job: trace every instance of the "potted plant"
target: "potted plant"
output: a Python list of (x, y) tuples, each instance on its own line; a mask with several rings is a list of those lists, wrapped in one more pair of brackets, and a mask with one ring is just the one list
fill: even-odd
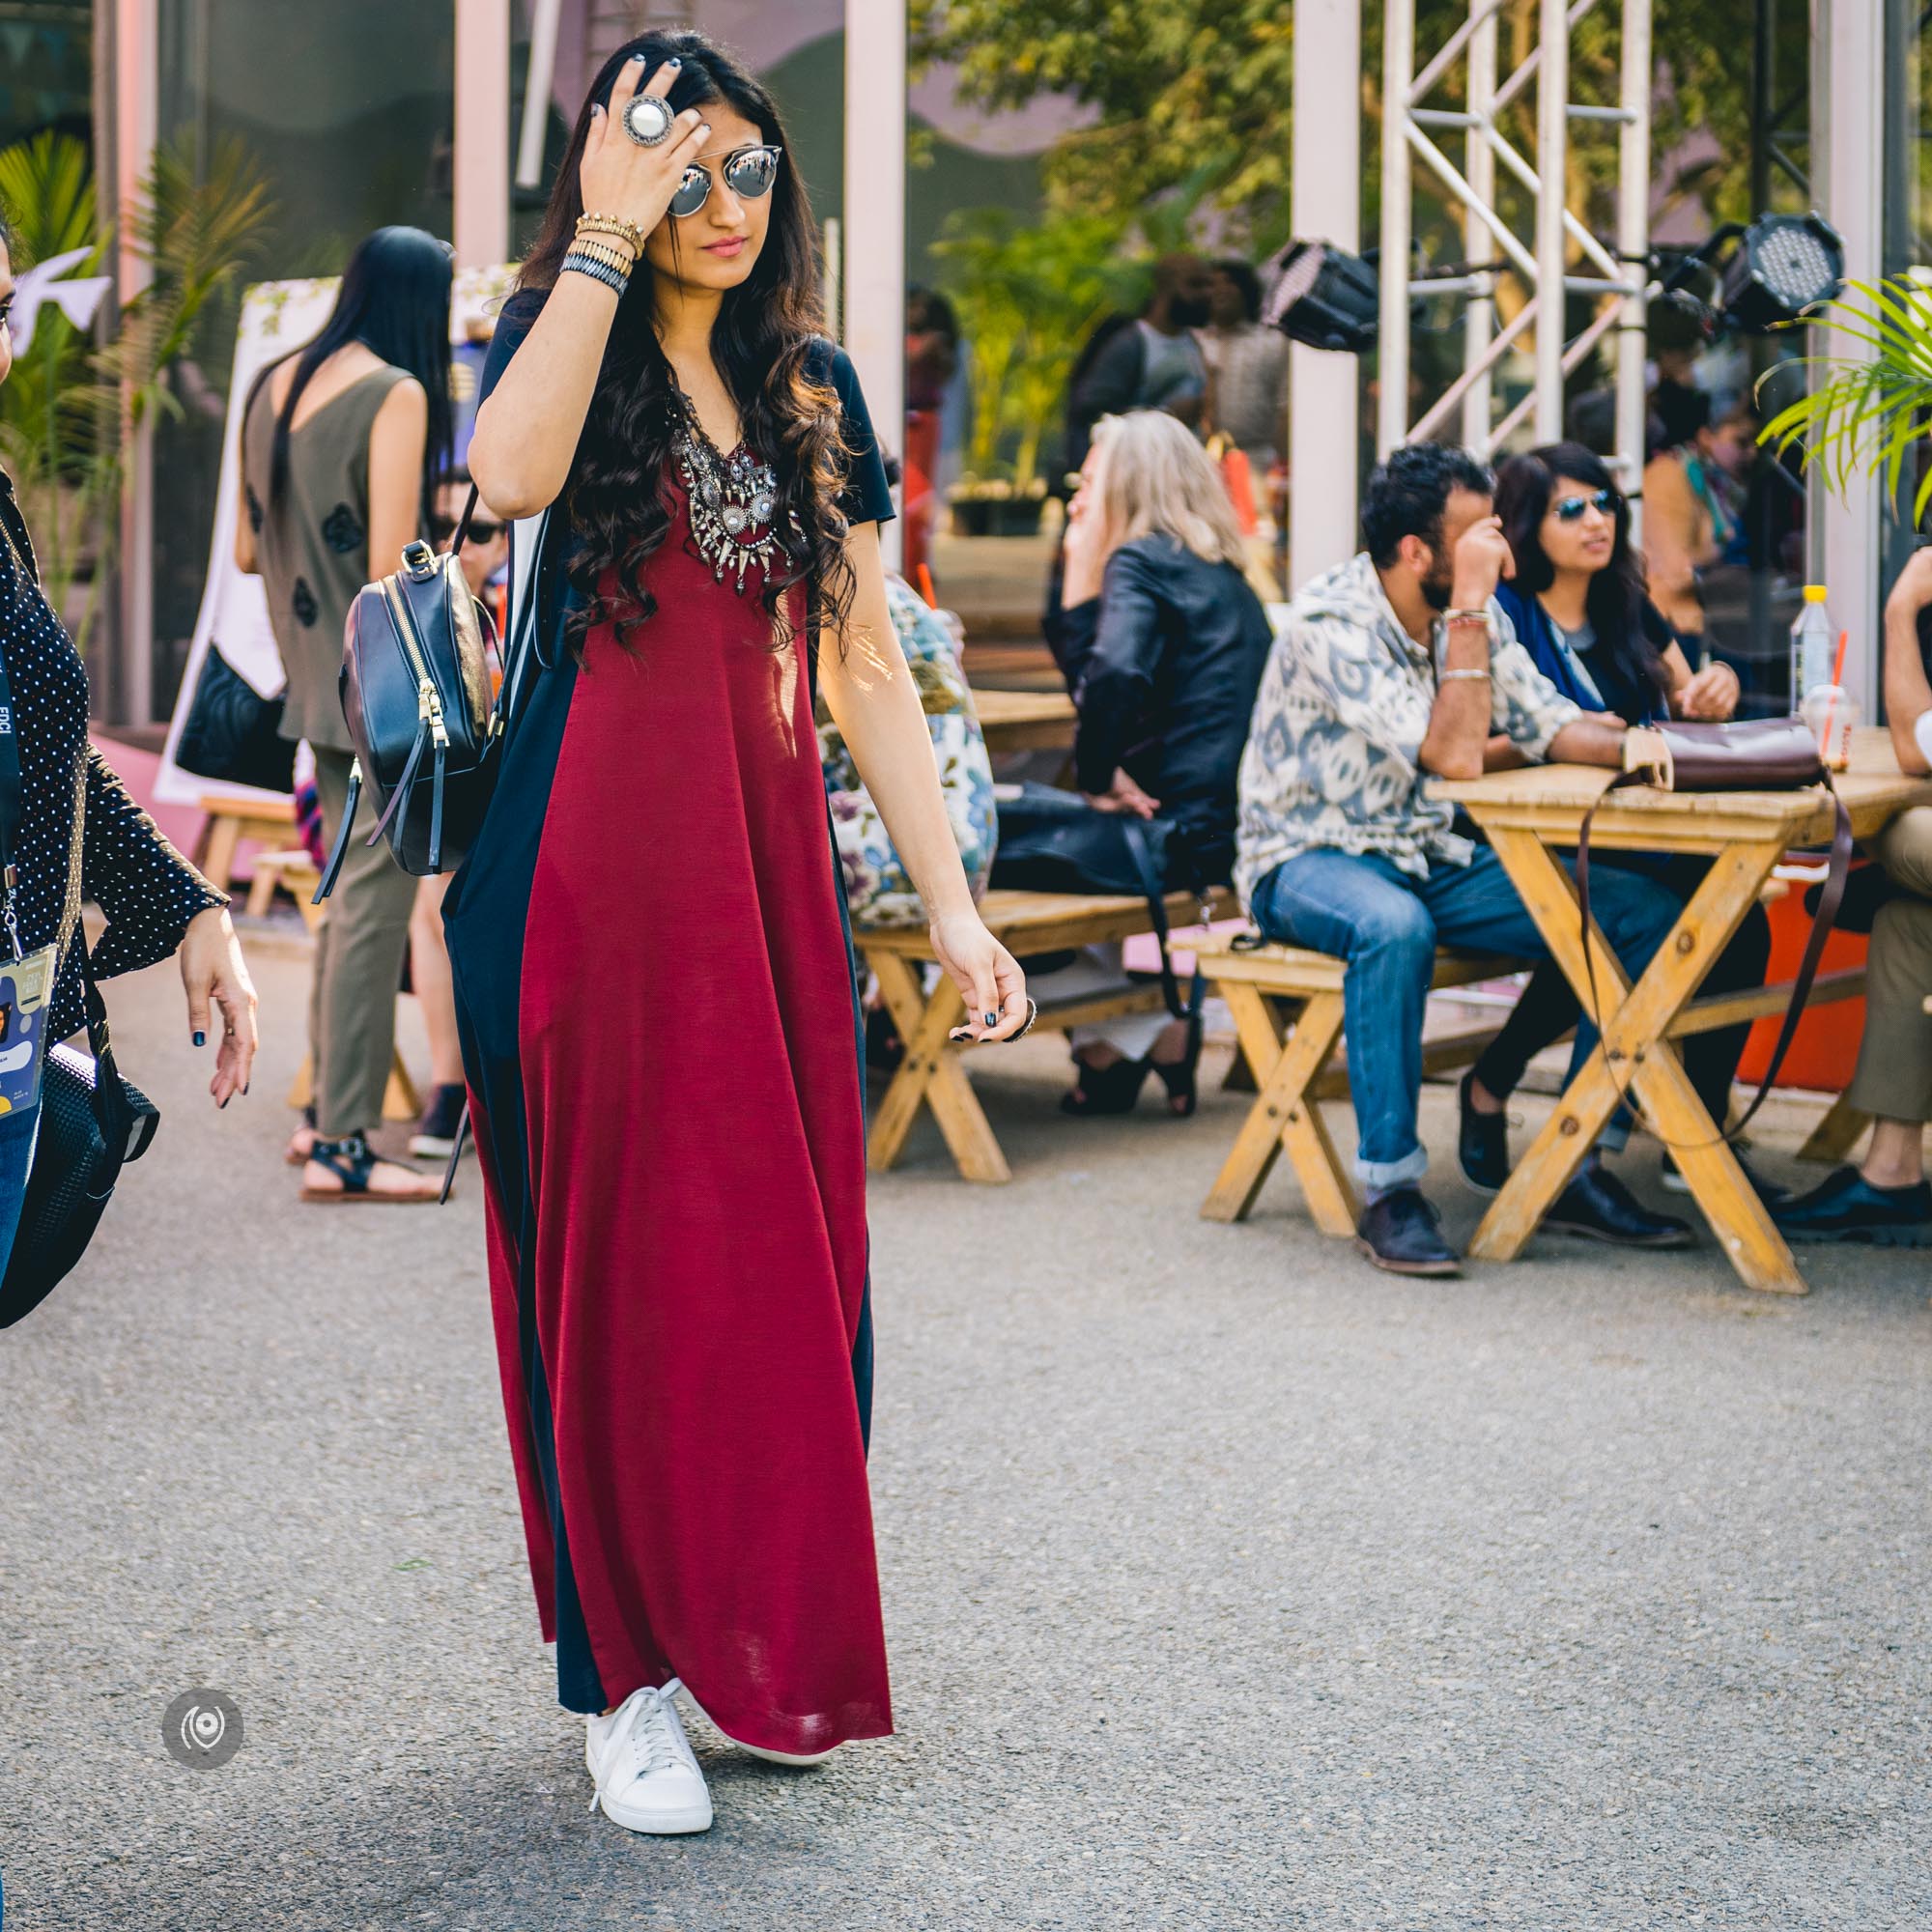
[(951, 496), (957, 526), (969, 534), (1029, 534), (1037, 530), (1048, 489), (1040, 465), (1065, 401), (1067, 376), (1080, 347), (1100, 320), (1124, 300), (1139, 269), (1121, 258), (1121, 230), (1104, 216), (1054, 213), (1028, 224), (1004, 208), (955, 213), (933, 250), (947, 266), (945, 283), (960, 323), (975, 408), (966, 470)]
[[(221, 144), (200, 182), (186, 140), (156, 149), (128, 209), (129, 247), (148, 264), (150, 283), (112, 316), (101, 344), (72, 322), (54, 299), (42, 300), (27, 346), (0, 395), (0, 443), (29, 518), (48, 601), (68, 621), (77, 646), (84, 650), (99, 610), (103, 566), (113, 554), (130, 431), (162, 412), (179, 412), (169, 372), (191, 349), (197, 323), (210, 302), (232, 284), (272, 209), (257, 169), (239, 141)], [(86, 147), (72, 137), (46, 131), (0, 152), (0, 198), (13, 231), (15, 278), (35, 264), (85, 251), (69, 271), (77, 277), (99, 272), (115, 240), (100, 223)]]

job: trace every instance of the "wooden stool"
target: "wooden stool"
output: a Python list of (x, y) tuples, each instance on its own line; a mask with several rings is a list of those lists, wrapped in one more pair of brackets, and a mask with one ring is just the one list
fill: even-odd
[[(321, 874), (304, 849), (265, 854), (255, 860), (255, 879), (250, 891), (248, 912), (266, 912), (277, 883), (292, 893), (309, 932), (314, 935), (326, 917), (327, 907), (311, 904)], [(394, 1052), (383, 1107), (385, 1121), (413, 1121), (421, 1117), (421, 1099), (398, 1047)], [(288, 1095), (288, 1105), (298, 1109), (307, 1108), (313, 1097), (313, 1056), (305, 1055)]]
[[(1281, 1151), (1287, 1149), (1315, 1224), (1331, 1236), (1353, 1236), (1361, 1209), (1350, 1174), (1338, 1155), (1319, 1105), (1321, 1098), (1348, 1094), (1346, 1068), (1325, 1072), (1344, 1026), (1344, 959), (1277, 944), (1234, 949), (1234, 935), (1213, 935), (1198, 948), (1201, 966), (1228, 1005), (1259, 1094), (1201, 1211), (1204, 1217), (1231, 1223), (1245, 1218)], [(1499, 1024), (1462, 1029), (1423, 1042), (1425, 1074), (1471, 1064), (1499, 1031)], [(1502, 977), (1522, 969), (1523, 962), (1495, 956), (1438, 952), (1431, 987), (1452, 987)]]
[[(966, 1075), (964, 1057), (947, 1037), (965, 1017), (964, 1000), (949, 976), (942, 973), (929, 996), (923, 990), (918, 965), (932, 957), (927, 928), (859, 928), (856, 946), (875, 975), (906, 1053), (873, 1117), (867, 1147), (868, 1166), (885, 1172), (896, 1164), (921, 1107), (929, 1105), (963, 1178), (993, 1184), (1010, 1179), (1010, 1169)], [(1136, 896), (1099, 896), (996, 890), (983, 895), (979, 910), (989, 930), (1018, 958), (1124, 939), (1154, 930), (1146, 899)], [(1163, 1009), (1162, 988), (1154, 981), (1040, 1007), (1036, 1026), (1054, 1031)], [(1173, 928), (1191, 926), (1199, 918), (1199, 901), (1190, 894), (1173, 894), (1165, 902)], [(1217, 889), (1210, 902), (1214, 918), (1228, 918), (1237, 911), (1232, 895)]]
[(200, 808), (207, 821), (197, 846), (197, 862), (203, 873), (224, 892), (233, 884), (236, 852), (243, 838), (272, 845), (286, 838), (296, 819), (294, 799), (251, 801), (245, 804), (216, 794), (200, 799)]

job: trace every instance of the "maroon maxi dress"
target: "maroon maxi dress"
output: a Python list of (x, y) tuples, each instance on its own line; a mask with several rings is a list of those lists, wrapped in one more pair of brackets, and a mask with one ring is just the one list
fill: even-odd
[[(892, 1729), (866, 1461), (870, 1358), (862, 1094), (850, 950), (833, 854), (807, 672), (796, 646), (774, 649), (753, 569), (741, 595), (696, 552), (680, 489), (673, 527), (647, 568), (659, 610), (623, 646), (609, 625), (590, 633), (581, 658), (554, 648), (513, 724), (498, 791), (445, 912), (486, 1187), (492, 1292), (511, 1441), (543, 1634), (556, 1642), (561, 1701), (594, 1711), (675, 1675), (730, 1737), (801, 1754)], [(878, 511), (884, 473), (856, 476), (851, 514)]]

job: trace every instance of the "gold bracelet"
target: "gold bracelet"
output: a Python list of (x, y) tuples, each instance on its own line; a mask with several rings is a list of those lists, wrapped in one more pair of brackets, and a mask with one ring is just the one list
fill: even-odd
[(639, 225), (619, 217), (586, 212), (579, 217), (576, 226), (576, 234), (581, 238), (587, 235), (603, 235), (616, 238), (628, 243), (636, 256), (640, 256), (644, 251), (645, 235)]

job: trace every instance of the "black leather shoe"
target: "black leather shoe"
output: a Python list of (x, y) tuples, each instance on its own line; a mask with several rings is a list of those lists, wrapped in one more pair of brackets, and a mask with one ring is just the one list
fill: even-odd
[(1904, 1188), (1879, 1188), (1865, 1181), (1857, 1168), (1840, 1166), (1808, 1193), (1782, 1203), (1773, 1208), (1774, 1222), (1788, 1240), (1808, 1243), (1841, 1241), (1891, 1247), (1932, 1246), (1932, 1186), (1924, 1181)]
[(1461, 1271), (1459, 1259), (1442, 1238), (1435, 1210), (1416, 1187), (1405, 1185), (1378, 1198), (1366, 1208), (1358, 1225), (1355, 1246), (1377, 1266), (1390, 1272), (1418, 1276), (1457, 1276)]
[(1650, 1211), (1594, 1157), (1583, 1166), (1549, 1209), (1543, 1224), (1546, 1232), (1560, 1233), (1621, 1246), (1651, 1249), (1682, 1249), (1692, 1245), (1692, 1229), (1683, 1220)]
[(1467, 1183), (1482, 1195), (1492, 1196), (1499, 1192), (1510, 1174), (1507, 1111), (1488, 1115), (1477, 1112), (1470, 1101), (1470, 1087), (1475, 1076), (1472, 1069), (1459, 1085), (1459, 1161)]

